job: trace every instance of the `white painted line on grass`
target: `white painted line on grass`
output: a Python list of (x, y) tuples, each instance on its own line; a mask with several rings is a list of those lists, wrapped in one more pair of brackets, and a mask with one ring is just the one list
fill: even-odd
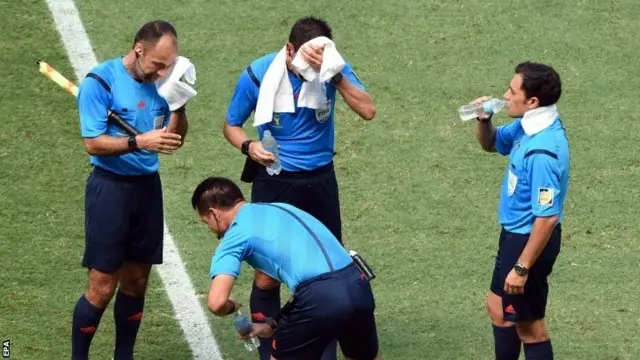
[[(164, 227), (164, 264), (155, 267), (161, 278), (179, 323), (192, 350), (194, 359), (222, 360), (218, 345), (214, 337), (202, 307), (197, 299), (194, 288), (179, 255), (177, 248), (165, 222)], [(97, 64), (97, 60), (77, 9), (73, 0), (46, 0), (78, 81), (85, 77), (92, 67)]]

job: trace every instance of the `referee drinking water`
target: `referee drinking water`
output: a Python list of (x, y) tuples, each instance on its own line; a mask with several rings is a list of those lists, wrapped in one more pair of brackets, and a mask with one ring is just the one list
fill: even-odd
[[(181, 146), (188, 129), (184, 105), (193, 92), (185, 92), (182, 84), (172, 83), (168, 77), (179, 60), (177, 33), (172, 25), (164, 21), (153, 21), (142, 26), (136, 34), (132, 48), (128, 54), (107, 60), (95, 66), (79, 86), (77, 101), (84, 145), (94, 168), (87, 180), (85, 198), (85, 247), (82, 265), (88, 268), (88, 289), (78, 300), (73, 313), (72, 334), (72, 360), (87, 359), (91, 342), (105, 309), (114, 295), (115, 343), (113, 359), (133, 359), (134, 347), (143, 312), (147, 283), (151, 266), (162, 263), (164, 226), (162, 189), (158, 171), (158, 153), (171, 154)], [(107, 120), (109, 109), (118, 115), (143, 134), (132, 137)], [(171, 95), (169, 102), (160, 96), (155, 82), (160, 79)]]
[(196, 188), (192, 197), (192, 205), (201, 219), (220, 240), (212, 259), (210, 271), (211, 282), (208, 297), (208, 307), (216, 315), (225, 316), (236, 312), (241, 305), (230, 299), (232, 287), (240, 272), (242, 261), (262, 271), (288, 287), (294, 296), (283, 308), (261, 322), (253, 324), (249, 336), (274, 337), (267, 345), (272, 352), (270, 359), (286, 360), (310, 360), (319, 359), (329, 343), (336, 338), (346, 359), (369, 360), (377, 359), (378, 343), (374, 312), (374, 298), (369, 281), (328, 228), (309, 214), (286, 203), (248, 203), (237, 185), (227, 178), (210, 177), (201, 182)]
[[(298, 54), (316, 71), (320, 71), (323, 61), (324, 48), (308, 42), (319, 37), (332, 38), (332, 30), (325, 20), (307, 16), (299, 20), (292, 26), (288, 41), (280, 52), (272, 52), (253, 61), (241, 74), (229, 105), (224, 124), (224, 135), (229, 142), (249, 157), (249, 162), (255, 162), (257, 169), (253, 180), (251, 198), (252, 202), (281, 202), (290, 204), (305, 211), (323, 223), (332, 233), (338, 241), (342, 242), (340, 205), (338, 186), (333, 164), (334, 148), (334, 122), (336, 94), (340, 93), (347, 105), (364, 120), (374, 119), (375, 111), (373, 101), (349, 63), (322, 86), (327, 101), (315, 109), (301, 106), (305, 80), (291, 63)], [(274, 155), (264, 149), (261, 142), (249, 139), (243, 129), (244, 123), (257, 108), (262, 83), (270, 76), (265, 76), (272, 67), (282, 68), (283, 80), (291, 83), (293, 95), (292, 112), (274, 112), (268, 115), (273, 120), (257, 127), (261, 137), (267, 129), (279, 143), (279, 154), (282, 170), (278, 175), (269, 175), (265, 167), (274, 162)], [(250, 306), (253, 319), (259, 321), (274, 314), (280, 307), (279, 283), (257, 270), (251, 294)], [(269, 339), (261, 339), (260, 356), (262, 360), (269, 360)], [(335, 343), (328, 348), (326, 360), (335, 358)]]
[[(570, 159), (568, 141), (555, 104), (561, 96), (561, 82), (559, 76), (553, 68), (545, 64), (525, 62), (516, 66), (515, 73), (505, 94), (507, 115), (515, 120), (497, 128), (491, 124), (491, 116), (482, 116), (477, 120), (476, 133), (479, 142), (484, 150), (510, 156), (502, 184), (499, 207), (499, 221), (502, 227), (488, 301), (488, 311), (493, 324), (496, 360), (518, 360), (522, 344), (526, 360), (541, 360), (554, 359), (550, 337), (544, 321), (548, 292), (548, 278), (560, 251), (564, 202), (568, 191)], [(477, 103), (485, 101), (488, 97), (476, 99)]]

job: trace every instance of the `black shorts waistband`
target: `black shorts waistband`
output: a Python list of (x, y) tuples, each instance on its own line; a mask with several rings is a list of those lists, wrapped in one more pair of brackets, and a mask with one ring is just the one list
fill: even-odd
[(137, 175), (123, 175), (115, 173), (98, 166), (94, 166), (92, 173), (95, 176), (105, 179), (132, 183), (141, 182), (145, 182), (150, 181), (155, 179), (159, 176), (159, 172), (154, 172), (149, 174)]
[(316, 177), (325, 174), (335, 173), (334, 165), (333, 160), (327, 164), (312, 170), (290, 171), (283, 170), (277, 175), (272, 176), (268, 175), (265, 166), (259, 166), (258, 176), (267, 176), (270, 178), (293, 179), (306, 179)]
[[(516, 233), (506, 230), (503, 226), (501, 229), (501, 235), (504, 236), (520, 237), (525, 238), (529, 238), (530, 234), (531, 233), (524, 234)], [(557, 223), (553, 230), (552, 231), (552, 235), (557, 232), (561, 232), (562, 228), (561, 223)]]
[(351, 263), (340, 269), (322, 274), (316, 276), (305, 280), (300, 283), (296, 288), (296, 292), (298, 292), (306, 287), (310, 286), (314, 283), (326, 280), (333, 279), (340, 279), (345, 278), (353, 271), (360, 271), (355, 263), (356, 262), (351, 261)]

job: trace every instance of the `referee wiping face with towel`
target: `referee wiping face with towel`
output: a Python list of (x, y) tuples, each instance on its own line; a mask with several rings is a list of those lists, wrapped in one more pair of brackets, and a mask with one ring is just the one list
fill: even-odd
[[(286, 54), (286, 70), (283, 75), (291, 82), (295, 107), (295, 112), (273, 112), (271, 121), (258, 127), (260, 137), (268, 129), (278, 142), (282, 172), (272, 176), (267, 173), (265, 166), (273, 162), (273, 155), (265, 150), (259, 141), (249, 140), (242, 126), (256, 108), (261, 85), (270, 66), (279, 52), (273, 52), (255, 60), (241, 73), (227, 111), (223, 132), (229, 142), (248, 156), (249, 164), (255, 162), (254, 172), (247, 181), (253, 181), (251, 197), (251, 202), (280, 202), (290, 204), (310, 214), (322, 222), (338, 240), (342, 241), (338, 186), (333, 164), (334, 148), (334, 117), (336, 93), (340, 94), (349, 107), (363, 119), (370, 120), (375, 117), (375, 108), (372, 100), (348, 61), (341, 72), (322, 85), (326, 96), (326, 102), (315, 109), (298, 106), (304, 81), (291, 62), (298, 53), (315, 71), (320, 71), (323, 60), (323, 48), (305, 43), (318, 37), (332, 38), (332, 30), (324, 20), (307, 16), (294, 23), (284, 50)], [(279, 282), (257, 271), (251, 295), (251, 310), (254, 321), (259, 321), (276, 313), (280, 307)], [(271, 343), (269, 339), (261, 339), (260, 358), (269, 360)], [(328, 359), (335, 359), (335, 344), (328, 349)]]
[[(85, 202), (85, 248), (82, 265), (89, 269), (87, 291), (78, 299), (73, 313), (72, 336), (72, 360), (87, 359), (91, 342), (105, 310), (114, 295), (115, 341), (113, 359), (132, 359), (137, 333), (142, 319), (147, 282), (152, 264), (162, 264), (164, 227), (162, 188), (158, 172), (159, 164), (158, 153), (171, 154), (181, 146), (187, 131), (185, 104), (196, 92), (186, 90), (181, 83), (172, 80), (178, 73), (176, 64), (190, 64), (189, 60), (178, 56), (178, 42), (176, 30), (169, 22), (153, 21), (142, 26), (137, 33), (128, 54), (107, 59), (93, 68), (79, 86), (77, 101), (82, 135), (93, 169), (86, 183)], [(109, 110), (118, 115), (128, 124), (143, 134), (131, 137), (109, 120)], [(168, 101), (161, 94), (172, 94)]]
[[(484, 150), (510, 156), (504, 176), (499, 203), (499, 221), (502, 227), (488, 300), (488, 310), (492, 321), (495, 345), (496, 360), (518, 360), (523, 343), (526, 360), (549, 360), (554, 358), (550, 337), (544, 321), (549, 288), (547, 278), (551, 273), (560, 251), (564, 202), (568, 193), (570, 160), (568, 140), (557, 110), (556, 103), (562, 94), (560, 77), (553, 68), (545, 64), (525, 62), (516, 66), (514, 76), (504, 96), (507, 101), (506, 112), (516, 120), (496, 128), (491, 123), (491, 117), (478, 118), (476, 130), (477, 137)], [(475, 101), (482, 102), (489, 98), (483, 97)]]

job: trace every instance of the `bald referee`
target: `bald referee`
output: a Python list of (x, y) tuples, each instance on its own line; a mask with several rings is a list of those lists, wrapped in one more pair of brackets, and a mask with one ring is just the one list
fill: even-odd
[[(91, 342), (106, 308), (114, 295), (115, 343), (113, 359), (133, 359), (134, 346), (143, 314), (147, 283), (151, 266), (162, 263), (164, 226), (162, 190), (159, 174), (158, 153), (171, 154), (183, 144), (188, 127), (184, 104), (194, 92), (182, 91), (184, 86), (172, 81), (170, 74), (179, 60), (177, 32), (172, 25), (164, 21), (153, 21), (142, 26), (136, 34), (132, 48), (127, 55), (111, 58), (95, 66), (80, 85), (77, 101), (84, 145), (94, 169), (86, 182), (85, 205), (85, 247), (82, 265), (88, 268), (88, 289), (78, 300), (73, 313), (72, 336), (72, 360), (87, 359)], [(111, 110), (143, 134), (131, 137), (108, 122), (107, 111)], [(161, 97), (155, 82), (160, 79), (171, 95), (170, 102)]]
[[(514, 121), (496, 128), (491, 123), (491, 116), (478, 119), (476, 130), (477, 137), (484, 150), (510, 156), (502, 184), (499, 208), (499, 221), (502, 227), (488, 301), (488, 311), (493, 324), (496, 360), (518, 360), (523, 345), (526, 360), (553, 360), (553, 351), (549, 334), (545, 324), (545, 315), (549, 288), (547, 278), (551, 273), (561, 246), (561, 223), (564, 217), (563, 206), (568, 192), (570, 160), (568, 140), (556, 106), (561, 94), (561, 82), (556, 70), (545, 64), (525, 62), (515, 66), (515, 73), (504, 96), (507, 101), (506, 112)], [(481, 102), (489, 98), (483, 97), (475, 101)]]

